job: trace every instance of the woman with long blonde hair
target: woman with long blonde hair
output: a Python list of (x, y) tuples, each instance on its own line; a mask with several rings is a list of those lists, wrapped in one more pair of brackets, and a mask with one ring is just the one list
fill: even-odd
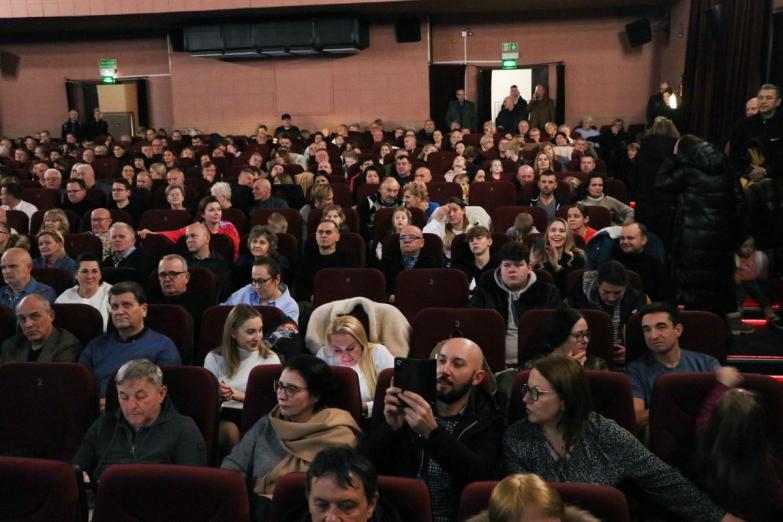
[(346, 315), (335, 318), (328, 326), (326, 336), (328, 344), (320, 349), (316, 356), (333, 366), (346, 366), (354, 369), (358, 375), (361, 393), (363, 414), (368, 416), (372, 414), (373, 400), (377, 383), (377, 376), (383, 370), (394, 366), (394, 358), (387, 348), (381, 344), (369, 342), (367, 334), (363, 325), (356, 317)]

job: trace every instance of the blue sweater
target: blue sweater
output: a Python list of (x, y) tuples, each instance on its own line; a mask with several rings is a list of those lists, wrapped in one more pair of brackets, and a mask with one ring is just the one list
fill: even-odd
[(148, 359), (158, 365), (181, 365), (181, 360), (178, 350), (170, 338), (146, 328), (142, 332), (126, 341), (121, 341), (115, 333), (107, 334), (93, 339), (80, 355), (79, 362), (89, 367), (92, 371), (99, 385), (101, 399), (105, 396), (107, 383), (113, 372), (117, 370), (126, 362), (137, 359)]

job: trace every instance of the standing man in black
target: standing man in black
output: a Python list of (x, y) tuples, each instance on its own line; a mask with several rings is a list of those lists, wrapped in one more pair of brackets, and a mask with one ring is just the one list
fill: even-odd
[(665, 80), (660, 83), (659, 91), (650, 97), (648, 101), (646, 113), (647, 128), (651, 127), (656, 116), (660, 114), (664, 106), (663, 92), (671, 88), (669, 83)]
[(84, 136), (84, 128), (78, 117), (78, 112), (75, 110), (69, 110), (69, 118), (66, 122), (62, 124), (61, 131), (61, 137), (64, 142), (68, 134), (71, 134), (75, 136), (77, 141), (81, 141)]
[(504, 134), (507, 133), (516, 134), (519, 122), (527, 118), (527, 103), (520, 97), (524, 105), (520, 104), (515, 104), (513, 96), (508, 96), (504, 99), (502, 108), (499, 112), (495, 120), (497, 131)]
[(465, 90), (461, 88), (456, 90), (456, 99), (450, 101), (445, 116), (446, 124), (446, 128), (450, 128), (453, 122), (459, 123), (459, 128), (463, 129), (467, 128), (475, 132), (478, 128), (478, 119), (476, 105), (472, 102), (465, 99)]

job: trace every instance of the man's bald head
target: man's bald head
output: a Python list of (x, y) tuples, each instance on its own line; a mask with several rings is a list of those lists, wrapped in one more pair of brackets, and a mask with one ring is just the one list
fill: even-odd
[(25, 288), (29, 283), (31, 279), (32, 259), (28, 251), (21, 248), (10, 248), (4, 253), (0, 259), (0, 266), (3, 278), (8, 285), (17, 293)]
[(754, 96), (747, 101), (745, 107), (745, 111), (746, 117), (750, 117), (758, 113), (759, 109), (758, 98)]
[(33, 349), (40, 349), (53, 330), (54, 313), (48, 300), (44, 297), (38, 294), (33, 293), (26, 296), (16, 306), (16, 314), (17, 322), (23, 335), (28, 339)]
[(466, 362), (469, 367), (476, 371), (483, 370), (484, 357), (483, 352), (479, 346), (471, 340), (466, 338), (451, 338), (444, 343), (439, 353), (443, 355), (447, 353), (454, 357), (458, 357)]

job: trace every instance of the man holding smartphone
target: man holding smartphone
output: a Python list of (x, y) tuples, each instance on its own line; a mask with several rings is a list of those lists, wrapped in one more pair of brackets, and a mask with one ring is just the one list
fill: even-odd
[(460, 494), (465, 485), (476, 480), (492, 480), (499, 476), (499, 460), (504, 420), (493, 398), (480, 384), (491, 375), (485, 369), (483, 353), (478, 345), (466, 338), (451, 338), (443, 344), (436, 358), (436, 399), (432, 405), (415, 392), (398, 388), (392, 384), (387, 390), (384, 402), (384, 421), (369, 433), (360, 449), (373, 462), (379, 473), (420, 478), (427, 484), (432, 496), (433, 522), (452, 521), (456, 514)]

